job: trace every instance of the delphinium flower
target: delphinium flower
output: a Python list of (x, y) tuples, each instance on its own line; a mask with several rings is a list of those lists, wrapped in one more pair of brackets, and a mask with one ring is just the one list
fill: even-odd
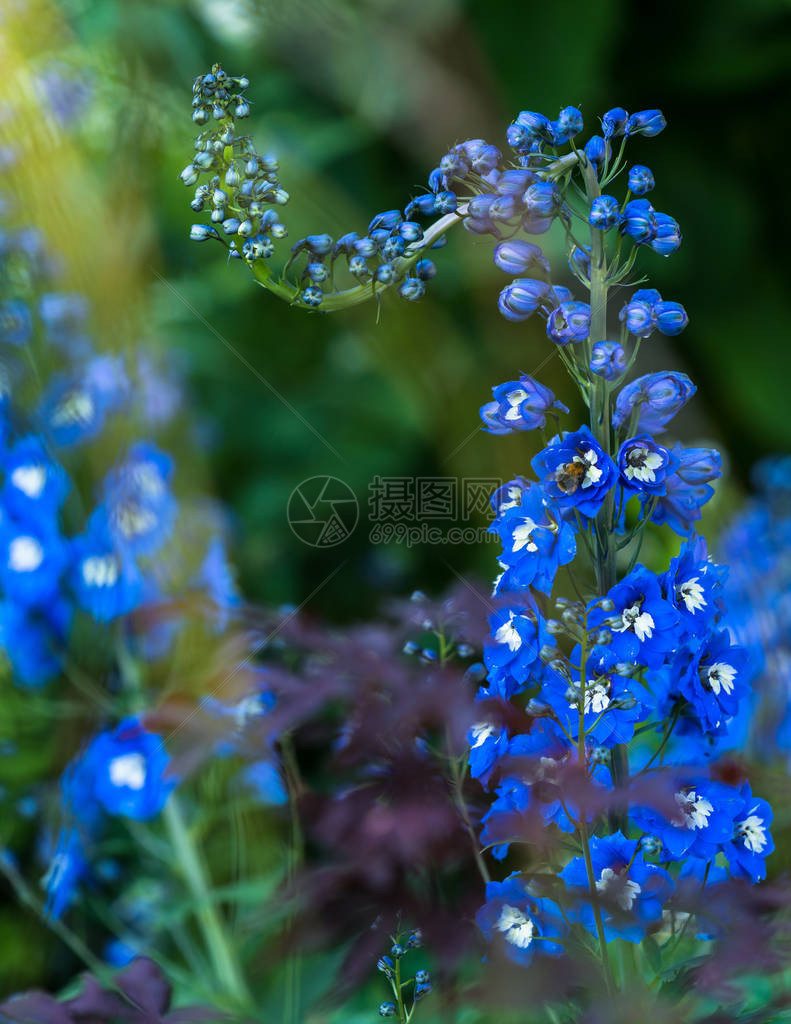
[[(511, 153), (475, 138), (452, 148), (429, 178), (429, 193), (372, 219), (366, 237), (310, 235), (296, 244), (287, 272), (305, 255), (303, 278), (285, 284), (249, 261), (259, 283), (289, 301), (336, 311), (396, 284), (407, 299), (423, 294), (419, 264), (454, 225), (494, 239), (493, 260), (513, 280), (501, 290), (497, 309), (510, 325), (538, 315), (546, 320), (546, 334), (589, 410), (588, 424), (564, 424), (531, 462), (536, 479), (517, 476), (494, 495), (494, 530), (503, 545), (478, 692), (482, 715), (468, 731), (470, 771), (495, 798), (481, 837), (501, 860), (523, 842), (529, 847), (529, 865), (490, 885), (477, 919), (484, 934), (520, 963), (565, 949), (589, 948), (589, 932), (608, 993), (616, 988), (608, 938), (641, 942), (672, 971), (696, 944), (696, 928), (666, 935), (663, 922), (681, 912), (690, 875), (700, 887), (721, 886), (723, 873), (760, 880), (771, 845), (769, 807), (732, 771), (721, 779), (710, 762), (720, 740), (738, 730), (749, 692), (749, 655), (727, 630), (721, 568), (708, 560), (705, 541), (693, 532), (722, 467), (718, 452), (658, 440), (697, 390), (687, 374), (671, 369), (631, 377), (640, 349), (655, 332), (674, 338), (689, 325), (685, 308), (652, 288), (638, 287), (620, 305), (618, 326), (608, 314), (609, 293), (633, 286), (636, 262), (673, 254), (682, 243), (679, 224), (644, 196), (661, 188), (648, 166), (627, 163), (627, 151), (666, 128), (662, 111), (612, 109), (601, 117), (601, 132), (584, 141), (582, 114), (568, 106), (554, 119), (534, 111), (521, 111), (505, 132)], [(565, 412), (549, 389), (524, 376), (494, 387), (494, 399), (480, 409), (484, 427), (491, 435), (535, 429)], [(638, 561), (648, 523), (669, 525), (685, 541), (681, 552), (661, 574)], [(580, 296), (563, 285), (534, 240), (557, 225), (565, 236), (568, 268), (584, 291)], [(342, 252), (361, 285), (336, 291), (332, 272), (322, 269)], [(561, 567), (578, 599), (554, 594)], [(437, 218), (425, 229), (417, 225), (419, 216)], [(211, 229), (198, 227), (193, 237), (207, 237)]]
[(378, 1012), (380, 1017), (392, 1017), (402, 1024), (408, 1024), (415, 1014), (417, 1004), (432, 992), (433, 985), (430, 972), (423, 968), (417, 969), (413, 977), (405, 977), (404, 960), (413, 950), (421, 948), (423, 944), (420, 929), (415, 931), (399, 933), (392, 937), (389, 952), (378, 959), (376, 967), (389, 983), (392, 990), (393, 1000), (386, 1000), (379, 1004)]

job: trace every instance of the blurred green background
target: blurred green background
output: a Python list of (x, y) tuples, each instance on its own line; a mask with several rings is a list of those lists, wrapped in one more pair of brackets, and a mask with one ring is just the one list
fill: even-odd
[[(375, 212), (405, 205), (452, 143), (478, 136), (503, 147), (505, 127), (521, 108), (555, 114), (566, 103), (581, 106), (589, 135), (610, 106), (662, 107), (670, 126), (658, 140), (637, 140), (630, 156), (654, 169), (656, 206), (680, 220), (684, 247), (668, 261), (647, 252), (642, 265), (655, 287), (686, 306), (692, 324), (678, 339), (653, 338), (643, 349), (642, 369), (684, 369), (700, 387), (695, 401), (674, 424), (673, 439), (721, 446), (730, 474), (707, 515), (713, 529), (739, 500), (754, 460), (768, 452), (791, 449), (791, 418), (788, 414), (788, 204), (784, 134), (791, 81), (791, 7), (786, 0), (729, 0), (651, 5), (602, 0), (598, 4), (443, 0), (300, 0), (256, 3), (243, 0), (65, 0), (59, 5), (30, 7), (32, 51), (41, 63), (56, 60), (86, 81), (91, 99), (71, 130), (84, 169), (85, 217), (92, 218), (91, 194), (98, 191), (110, 216), (85, 228), (101, 240), (121, 230), (129, 237), (128, 272), (143, 296), (146, 329), (183, 369), (189, 396), (170, 446), (181, 465), (194, 466), (232, 516), (232, 554), (245, 598), (266, 605), (309, 601), (309, 612), (342, 622), (370, 616), (393, 594), (440, 591), (459, 577), (484, 580), (494, 575), (493, 547), (371, 545), (364, 521), (368, 487), (374, 477), (508, 478), (528, 468), (538, 437), (494, 438), (480, 431), (477, 411), (494, 385), (537, 367), (550, 352), (541, 321), (510, 325), (497, 314), (496, 296), (507, 279), (491, 264), (491, 241), (454, 231), (448, 247), (436, 254), (439, 274), (417, 306), (386, 295), (379, 311), (371, 304), (326, 317), (288, 308), (258, 287), (242, 265), (226, 263), (219, 247), (189, 242), (190, 195), (177, 176), (192, 155), (191, 82), (214, 62), (250, 78), (251, 132), (259, 150), (276, 152), (291, 202), (281, 214), (293, 241), (309, 232), (363, 231)], [(351, 538), (335, 549), (311, 549), (293, 536), (285, 516), (289, 495), (302, 480), (327, 473), (349, 483), (362, 505), (362, 522)], [(26, 964), (24, 983), (52, 981), (38, 923), (11, 910), (2, 921), (15, 964)], [(572, 389), (557, 358), (536, 374), (568, 402)], [(109, 347), (116, 345), (112, 308), (98, 309)], [(554, 232), (546, 251), (557, 269), (564, 261)]]

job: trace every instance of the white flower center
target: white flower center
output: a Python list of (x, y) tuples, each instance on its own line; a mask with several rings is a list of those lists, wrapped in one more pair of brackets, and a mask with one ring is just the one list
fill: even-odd
[(110, 761), (108, 767), (110, 779), (113, 786), (129, 788), (135, 790), (139, 790), (143, 788), (146, 778), (146, 762), (142, 754), (138, 752), (132, 752), (116, 757)]
[(39, 498), (45, 487), (47, 476), (46, 468), (40, 464), (30, 464), (15, 468), (10, 476), (11, 484), (25, 494), (28, 498), (35, 499)]
[(84, 424), (90, 422), (94, 416), (95, 408), (93, 400), (87, 392), (81, 391), (75, 391), (66, 395), (63, 400), (55, 409), (51, 418), (51, 424), (55, 427), (62, 427), (77, 424)]
[(136, 503), (128, 502), (119, 507), (116, 513), (116, 520), (121, 533), (127, 538), (141, 535), (151, 531), (155, 525), (157, 520), (154, 512)]
[(119, 564), (117, 558), (111, 554), (103, 556), (90, 556), (82, 562), (81, 570), (83, 579), (86, 585), (90, 587), (111, 587), (115, 585), (119, 576)]
[(472, 726), (471, 733), (473, 739), (472, 748), (474, 749), (482, 745), (488, 738), (496, 733), (496, 729), (491, 723), (485, 722), (479, 722)]
[(642, 601), (638, 601), (622, 612), (623, 626), (617, 631), (621, 632), (632, 629), (640, 641), (651, 638), (655, 627), (655, 623), (653, 617), (648, 612), (642, 612)]
[(641, 892), (641, 885), (630, 879), (623, 881), (621, 875), (609, 868), (604, 868), (596, 884), (597, 890), (605, 894), (611, 889), (615, 890), (615, 899), (618, 905), (625, 911), (631, 910), (635, 899)]
[(159, 498), (165, 490), (165, 485), (162, 477), (157, 467), (150, 463), (139, 463), (134, 466), (132, 473), (133, 482), (143, 495), (149, 498)]
[(707, 605), (707, 601), (703, 595), (704, 593), (702, 586), (698, 582), (699, 577), (693, 577), (676, 588), (677, 597), (681, 599), (684, 603), (688, 612), (693, 614)]
[(536, 552), (538, 549), (531, 536), (533, 530), (537, 529), (538, 525), (529, 517), (525, 517), (523, 523), (516, 526), (512, 533), (513, 541), (513, 551), (516, 552), (524, 548), (531, 552)]
[(522, 911), (512, 906), (505, 904), (495, 925), (496, 929), (503, 933), (505, 940), (522, 949), (526, 949), (531, 943), (534, 932), (534, 925), (531, 919)]
[(498, 512), (502, 512), (510, 508), (515, 507), (520, 504), (522, 492), (518, 486), (508, 487), (506, 494), (506, 498), (498, 504)]
[(654, 482), (656, 478), (655, 470), (659, 469), (664, 464), (661, 456), (645, 447), (632, 447), (626, 456), (625, 476), (629, 479), (635, 479), (642, 482)]
[(737, 673), (735, 668), (728, 664), (719, 662), (710, 666), (707, 671), (707, 678), (708, 686), (717, 697), (723, 691), (728, 695), (732, 694), (734, 687), (734, 683)]
[(527, 396), (527, 392), (522, 389), (518, 389), (507, 394), (506, 399), (510, 407), (506, 413), (504, 418), (509, 421), (513, 421), (519, 419), (520, 415), (519, 408), (520, 404), (524, 401)]
[(687, 829), (695, 830), (708, 827), (708, 820), (714, 809), (710, 801), (697, 795), (694, 789), (687, 792), (679, 792), (674, 795), (681, 813), (681, 820), (676, 823), (683, 824)]
[[(588, 680), (585, 691), (584, 706), (584, 713), (590, 713), (599, 714), (606, 710), (610, 703), (610, 686), (609, 681), (603, 682), (599, 680)], [(579, 706), (575, 703), (570, 703), (568, 707), (575, 708)]]
[(736, 825), (736, 834), (742, 839), (745, 846), (750, 852), (759, 853), (763, 850), (767, 843), (766, 832), (767, 831), (762, 819), (756, 815), (752, 814)]
[(496, 643), (507, 644), (510, 651), (514, 652), (520, 648), (522, 644), (522, 639), (514, 625), (514, 617), (513, 613), (509, 613), (509, 618), (507, 622), (500, 626), (494, 635)]
[(589, 487), (598, 482), (604, 472), (597, 465), (598, 457), (595, 451), (590, 449), (581, 456), (575, 456), (573, 460), (575, 463), (582, 464), (585, 468), (584, 476), (581, 485), (582, 489)]
[(44, 551), (42, 546), (36, 538), (29, 536), (21, 536), (13, 539), (9, 544), (8, 565), (11, 570), (17, 572), (32, 572), (39, 568), (44, 558)]

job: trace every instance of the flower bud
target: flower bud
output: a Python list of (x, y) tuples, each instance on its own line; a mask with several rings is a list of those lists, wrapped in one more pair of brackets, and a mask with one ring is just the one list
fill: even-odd
[(379, 282), (388, 285), (397, 279), (397, 274), (392, 264), (388, 263), (384, 263), (376, 268), (375, 275), (375, 279)]
[(657, 329), (666, 336), (676, 336), (682, 332), (688, 323), (688, 317), (684, 308), (680, 303), (669, 301), (661, 301), (654, 306), (654, 313)]
[(552, 123), (553, 141), (554, 145), (563, 145), (578, 134), (583, 130), (583, 120), (582, 113), (576, 107), (570, 106), (561, 110), (556, 121)]
[(415, 265), (415, 271), (419, 279), (423, 281), (427, 281), (432, 279), (436, 275), (437, 271), (436, 265), (429, 259), (420, 259)]
[(571, 685), (566, 690), (564, 694), (564, 699), (571, 705), (579, 705), (582, 697), (581, 688), (575, 685)]
[(610, 706), (623, 710), (631, 710), (635, 708), (637, 704), (636, 698), (631, 694), (627, 692), (613, 699)]
[(437, 193), (435, 197), (436, 212), (441, 215), (445, 215), (456, 211), (458, 204), (457, 195), (452, 191), (448, 190), (444, 190)]
[(591, 313), (590, 306), (586, 303), (570, 301), (561, 303), (550, 315), (547, 322), (547, 335), (559, 345), (564, 345), (583, 341), (588, 337), (590, 325)]
[(655, 213), (656, 233), (650, 244), (651, 248), (660, 255), (668, 256), (680, 248), (682, 240), (679, 224), (669, 215), (661, 213)]
[(546, 217), (555, 217), (560, 210), (562, 203), (561, 195), (556, 185), (552, 182), (539, 181), (529, 186), (524, 194), (524, 200), (528, 213), (532, 216), (541, 218)]
[(192, 224), (190, 231), (190, 239), (197, 241), (203, 241), (212, 238), (219, 238), (217, 231), (212, 227), (200, 224)]
[(560, 621), (556, 619), (548, 619), (546, 623), (547, 632), (551, 635), (560, 635), (565, 634), (566, 630), (564, 624)]
[(308, 235), (305, 240), (307, 248), (315, 255), (322, 256), (329, 254), (333, 246), (333, 238), (328, 234)]
[(496, 196), (489, 206), (488, 215), (492, 220), (506, 223), (514, 222), (521, 216), (524, 211), (524, 204), (521, 197), (510, 194)]
[(626, 356), (623, 348), (618, 342), (610, 341), (600, 341), (593, 345), (589, 367), (591, 372), (608, 381), (613, 381), (622, 376), (626, 368)]
[(620, 210), (618, 202), (614, 197), (607, 195), (600, 195), (593, 200), (589, 215), (589, 223), (592, 227), (605, 231), (617, 225), (620, 217)]
[(625, 130), (626, 137), (641, 134), (647, 137), (653, 137), (659, 134), (666, 126), (666, 120), (660, 110), (644, 110), (631, 115), (628, 119)]
[(241, 223), (239, 218), (231, 217), (225, 219), (222, 223), (223, 230), (227, 234), (236, 234)]
[(487, 671), (483, 663), (474, 663), (468, 667), (464, 674), (464, 679), (471, 683), (479, 683), (486, 679)]
[(657, 837), (648, 835), (644, 835), (640, 841), (640, 847), (643, 853), (650, 856), (658, 855), (662, 851), (664, 843)]
[(558, 647), (547, 644), (541, 646), (539, 653), (539, 658), (546, 664), (550, 663), (559, 656), (560, 652)]
[(422, 280), (416, 277), (407, 277), (401, 284), (398, 290), (400, 297), (408, 301), (416, 301), (423, 297), (425, 293), (425, 286)]
[(636, 429), (648, 433), (660, 432), (698, 390), (687, 375), (673, 371), (647, 374), (627, 384), (618, 395), (612, 420), (614, 427), (619, 427), (628, 422), (635, 408), (640, 409)]
[(375, 215), (369, 223), (367, 231), (369, 235), (375, 230), (380, 229), (384, 229), (388, 232), (394, 230), (403, 219), (402, 215), (400, 210), (388, 210)]
[(611, 752), (607, 747), (597, 746), (591, 749), (590, 754), (590, 760), (592, 764), (596, 764), (605, 765), (610, 763)]
[(397, 231), (400, 237), (408, 244), (414, 243), (420, 241), (423, 237), (423, 229), (417, 222), (409, 221), (402, 221), (397, 227)]
[(605, 139), (610, 139), (624, 134), (628, 118), (628, 114), (624, 108), (612, 108), (605, 113), (602, 118), (602, 126)]
[(610, 150), (610, 145), (601, 136), (595, 135), (589, 139), (584, 148), (584, 152), (587, 159), (596, 171), (598, 177), (601, 173), (605, 160), (609, 156)]
[(313, 284), (303, 289), (300, 295), (302, 302), (306, 305), (312, 308), (317, 308), (321, 303), (323, 299), (323, 293), (321, 289)]
[(371, 275), (365, 258), (359, 255), (355, 255), (349, 260), (348, 267), (350, 273), (357, 278), (368, 279)]
[(403, 946), (399, 943), (394, 943), (390, 951), (393, 958), (399, 959), (404, 956), (405, 952), (406, 952)]
[(497, 194), (502, 195), (510, 194), (523, 195), (528, 186), (539, 180), (536, 175), (532, 170), (525, 168), (519, 169), (509, 169), (502, 172), (497, 181), (495, 187)]
[(394, 1003), (389, 1001), (379, 1004), (378, 1012), (381, 1017), (393, 1017), (396, 1013), (396, 1007)]
[(621, 233), (633, 239), (636, 244), (648, 243), (656, 234), (657, 226), (654, 209), (646, 199), (635, 199), (626, 204), (620, 217), (620, 229)]
[(320, 283), (328, 278), (329, 274), (329, 270), (322, 262), (312, 262), (307, 265), (305, 272), (305, 276), (309, 277), (314, 283)]
[(430, 975), (428, 971), (421, 969), (416, 972), (415, 977), (415, 982), (418, 984), (426, 984), (430, 982)]
[(414, 655), (418, 653), (420, 649), (419, 645), (413, 640), (407, 640), (402, 648), (402, 652), (407, 655)]
[(549, 273), (549, 264), (539, 246), (522, 240), (508, 240), (497, 245), (494, 250), (493, 257), (495, 265), (500, 269), (513, 276), (519, 276), (525, 274), (529, 271), (539, 269)]
[(390, 236), (383, 245), (382, 250), (382, 255), (385, 260), (390, 261), (403, 255), (406, 245), (403, 238), (396, 236)]
[(544, 142), (550, 143), (553, 141), (554, 133), (550, 119), (544, 115), (536, 112), (528, 111), (522, 111), (518, 114), (514, 123), (522, 127), (526, 132), (529, 137), (533, 137), (539, 139)]
[(554, 713), (550, 705), (543, 701), (532, 698), (527, 703), (525, 709), (527, 714), (535, 718), (541, 718), (550, 716)]
[(547, 283), (528, 278), (514, 280), (501, 291), (498, 302), (500, 313), (507, 319), (513, 322), (519, 322), (525, 320), (538, 309), (551, 290)]
[(191, 187), (197, 183), (199, 179), (199, 172), (194, 164), (188, 164), (180, 174), (180, 177), (185, 186)]
[(596, 601), (596, 606), (602, 610), (606, 612), (611, 612), (614, 608), (614, 603), (612, 599), (608, 597), (602, 597)]
[(241, 119), (246, 118), (250, 112), (250, 105), (245, 101), (241, 101), (235, 106), (234, 113), (235, 117)]
[(233, 163), (228, 169), (225, 175), (224, 181), (226, 186), (233, 188), (237, 187), (241, 181), (241, 176), (235, 165)]
[(641, 165), (635, 165), (629, 169), (628, 178), (628, 189), (636, 196), (642, 196), (646, 194), (655, 187), (655, 180), (652, 172), (648, 167)]

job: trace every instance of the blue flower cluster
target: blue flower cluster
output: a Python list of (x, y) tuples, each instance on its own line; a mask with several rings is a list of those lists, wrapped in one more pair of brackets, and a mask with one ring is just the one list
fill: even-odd
[[(510, 234), (493, 250), (496, 265), (516, 278), (500, 295), (500, 311), (513, 322), (538, 312), (591, 413), (589, 425), (558, 432), (531, 461), (536, 480), (517, 477), (493, 495), (493, 531), (503, 544), (485, 655), (486, 678), (478, 693), (483, 717), (470, 731), (469, 770), (495, 797), (482, 822), (481, 842), (504, 860), (515, 842), (534, 843), (531, 868), (490, 883), (477, 923), (517, 963), (563, 951), (570, 932), (581, 927), (599, 941), (606, 970), (610, 939), (641, 942), (648, 933), (658, 942), (665, 918), (677, 910), (679, 881), (694, 875), (704, 887), (728, 875), (759, 882), (772, 849), (770, 805), (753, 795), (748, 781), (718, 778), (712, 760), (741, 730), (750, 699), (753, 658), (734, 633), (724, 605), (726, 569), (711, 560), (705, 539), (693, 531), (722, 467), (718, 452), (657, 440), (696, 391), (685, 373), (653, 372), (624, 383), (642, 342), (655, 331), (674, 337), (688, 324), (685, 310), (653, 289), (639, 288), (621, 308), (619, 340), (608, 340), (607, 298), (610, 287), (625, 284), (641, 245), (667, 256), (681, 244), (677, 223), (639, 198), (655, 186), (652, 173), (642, 164), (629, 168), (627, 199), (622, 203), (602, 191), (625, 169), (625, 142), (635, 135), (654, 136), (665, 126), (660, 111), (609, 111), (602, 119), (602, 134), (578, 146), (583, 118), (569, 107), (555, 120), (523, 111), (507, 131), (521, 167), (492, 178), (492, 190), (467, 206), (467, 227), (477, 233)], [(480, 410), (486, 431), (496, 434), (540, 428), (566, 410), (547, 387), (527, 376), (495, 387), (493, 400)], [(551, 280), (550, 265), (534, 243), (513, 237), (519, 230), (539, 235), (557, 218), (565, 232), (571, 269), (591, 294), (581, 302)], [(682, 539), (681, 550), (662, 573), (638, 562), (647, 522), (669, 525)], [(541, 850), (554, 829), (579, 851), (558, 865), (543, 864)], [(561, 568), (578, 598), (554, 597), (559, 618), (546, 617)], [(504, 711), (504, 701), (518, 706), (525, 716), (522, 730), (513, 709)], [(550, 181), (539, 178), (552, 165), (564, 169)], [(577, 241), (577, 220), (585, 225), (589, 243)], [(615, 158), (609, 142), (620, 135), (624, 142)], [(556, 873), (558, 884), (546, 889), (545, 873)]]
[[(125, 445), (115, 464), (105, 463), (106, 433), (120, 428), (153, 434), (170, 423), (181, 402), (179, 379), (167, 368), (162, 368), (144, 345), (122, 357), (100, 352), (90, 334), (90, 306), (83, 297), (57, 290), (56, 261), (42, 233), (14, 225), (11, 204), (4, 201), (0, 250), (0, 644), (12, 683), (24, 690), (52, 685), (56, 697), (73, 681), (80, 686), (86, 660), (94, 674), (116, 687), (121, 679), (120, 724), (115, 725), (109, 691), (99, 730), (62, 774), (60, 831), (41, 845), (49, 866), (45, 881), (48, 913), (57, 918), (71, 904), (81, 882), (100, 870), (94, 854), (114, 817), (145, 821), (159, 814), (176, 782), (162, 738), (146, 729), (140, 716), (123, 716), (146, 700), (126, 677), (137, 659), (153, 659), (166, 654), (187, 614), (210, 633), (224, 629), (238, 597), (226, 555), (220, 516), (204, 501), (178, 499), (174, 489), (173, 459), (148, 438)], [(262, 800), (283, 801), (283, 787), (274, 753), (249, 759), (250, 787)], [(86, 467), (106, 466), (92, 495), (86, 488)], [(194, 535), (195, 548), (185, 560), (184, 532)], [(173, 542), (178, 525), (182, 530), (181, 547)], [(196, 609), (184, 612), (189, 597)], [(179, 611), (160, 614), (169, 604)]]

